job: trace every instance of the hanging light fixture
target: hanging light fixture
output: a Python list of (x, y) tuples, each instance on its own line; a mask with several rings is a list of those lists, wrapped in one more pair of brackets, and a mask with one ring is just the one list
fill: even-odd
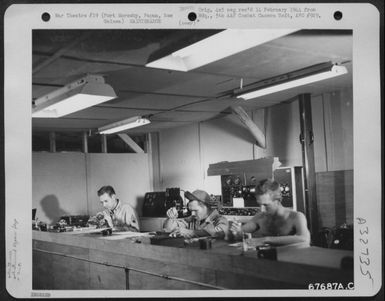
[(234, 94), (237, 98), (241, 98), (246, 100), (251, 99), (296, 87), (338, 76), (348, 73), (346, 67), (328, 62), (326, 62), (295, 71), (248, 85), (238, 89), (234, 90)]
[(106, 125), (97, 129), (100, 134), (110, 134), (118, 132), (141, 126), (143, 126), (150, 123), (150, 119), (140, 116), (135, 116), (130, 118), (119, 121)]
[(64, 116), (107, 101), (117, 97), (117, 96), (114, 90), (110, 85), (106, 84), (103, 77), (98, 75), (88, 75), (65, 86), (47, 94), (35, 100), (32, 110), (32, 117), (37, 118), (56, 118)]
[(179, 50), (159, 59), (146, 64), (146, 67), (158, 68), (181, 71), (188, 71), (202, 66), (226, 57), (245, 50), (270, 41), (297, 31), (299, 29), (227, 29)]

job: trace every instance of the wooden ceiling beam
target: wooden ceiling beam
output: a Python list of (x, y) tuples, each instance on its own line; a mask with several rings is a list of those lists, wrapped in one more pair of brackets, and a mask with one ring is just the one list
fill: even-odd
[[(119, 90), (119, 93), (123, 93), (140, 94), (144, 94), (162, 96), (180, 97), (191, 98), (195, 98), (193, 99), (200, 98), (208, 98), (212, 96), (201, 95), (181, 94), (171, 93), (157, 92), (149, 91), (129, 90)], [(38, 82), (33, 82), (32, 85), (44, 86), (51, 87), (63, 87), (64, 85), (46, 83)]]
[(201, 95), (182, 94), (170, 93), (158, 92), (148, 91), (130, 90), (119, 90), (120, 93), (124, 93), (141, 94), (157, 95), (162, 96), (182, 97), (189, 98), (208, 98), (211, 96)]
[[(170, 109), (153, 109), (149, 108), (133, 107), (122, 107), (118, 106), (102, 105), (97, 105), (93, 107), (113, 109), (132, 110), (143, 110), (150, 111), (159, 112), (159, 114), (163, 112), (165, 113), (169, 112)], [(205, 110), (194, 110), (178, 109), (180, 110), (175, 110), (175, 112), (190, 113), (216, 113), (226, 115), (232, 114), (228, 112), (219, 111)]]
[(122, 133), (123, 134), (118, 134), (119, 137), (133, 150), (137, 153), (144, 153), (144, 151), (131, 137), (126, 134)]
[(231, 106), (231, 109), (235, 115), (237, 115), (243, 124), (245, 125), (256, 140), (256, 145), (260, 147), (265, 149), (266, 147), (266, 139), (264, 134), (248, 115), (244, 109), (240, 106)]
[[(146, 67), (145, 65), (115, 61), (95, 59), (78, 57), (74, 56), (66, 55), (61, 55), (60, 58), (71, 60), (83, 62), (99, 64), (105, 64), (125, 66), (135, 68), (150, 69), (154, 69), (156, 68)], [(193, 73), (199, 75), (223, 76), (227, 76), (232, 79), (240, 80), (242, 78), (245, 80), (250, 79), (250, 82), (260, 78), (250, 76), (244, 77), (246, 76), (240, 76), (235, 74), (210, 72), (206, 71), (202, 71), (190, 70), (189, 73)], [(42, 55), (51, 56), (51, 54), (35, 51), (34, 50), (33, 54), (38, 55)], [(181, 71), (165, 70), (171, 72), (179, 72)], [(161, 68), (156, 70), (162, 70)]]
[(91, 32), (86, 32), (76, 39), (64, 47), (62, 48), (57, 51), (47, 59), (42, 62), (33, 68), (32, 74), (33, 73), (34, 74), (42, 69), (52, 63), (59, 58), (70, 49), (77, 45), (78, 44), (82, 41), (89, 37), (90, 33)]

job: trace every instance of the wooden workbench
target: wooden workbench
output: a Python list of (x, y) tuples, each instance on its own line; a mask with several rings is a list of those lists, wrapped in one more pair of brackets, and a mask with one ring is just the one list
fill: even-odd
[(118, 290), (133, 289), (165, 289), (242, 289), (306, 289), (310, 283), (320, 282), (324, 283), (331, 282), (347, 283), (353, 281), (353, 269), (340, 269), (341, 258), (352, 256), (354, 252), (313, 247), (282, 247), (277, 249), (277, 260), (258, 259), (255, 251), (242, 252), (241, 248), (231, 247), (224, 241), (216, 240), (210, 250), (201, 250), (197, 248), (177, 248), (147, 244), (143, 242), (137, 243), (131, 239), (112, 240), (104, 239), (100, 234), (86, 235), (71, 235), (64, 233), (54, 233), (33, 231), (33, 289), (114, 289)]

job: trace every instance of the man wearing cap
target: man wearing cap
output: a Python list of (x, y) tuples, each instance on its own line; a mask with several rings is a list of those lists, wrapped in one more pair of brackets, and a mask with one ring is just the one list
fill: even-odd
[(185, 196), (189, 199), (188, 208), (191, 213), (191, 216), (181, 219), (177, 219), (178, 214), (175, 207), (169, 209), (167, 212), (168, 219), (164, 222), (164, 231), (171, 232), (170, 236), (180, 236), (189, 238), (196, 237), (211, 236), (220, 238), (224, 237), (228, 230), (228, 223), (227, 219), (220, 215), (219, 212), (211, 207), (211, 199), (208, 193), (202, 190), (196, 190), (192, 193), (186, 193)]

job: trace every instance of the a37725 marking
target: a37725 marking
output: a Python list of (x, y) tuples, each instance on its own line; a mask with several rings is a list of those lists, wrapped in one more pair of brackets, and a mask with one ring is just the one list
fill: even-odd
[(366, 223), (366, 219), (359, 217), (356, 218), (358, 224), (359, 232), (360, 251), (359, 255), (360, 267), (360, 273), (372, 282), (372, 286), (374, 282), (374, 280), (370, 271), (370, 254), (368, 246), (369, 241), (368, 237), (369, 233), (369, 229)]

